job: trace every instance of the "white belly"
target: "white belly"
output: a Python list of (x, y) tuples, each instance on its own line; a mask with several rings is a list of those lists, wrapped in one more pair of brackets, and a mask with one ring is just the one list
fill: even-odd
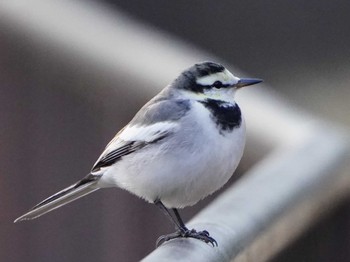
[(160, 199), (167, 208), (179, 208), (192, 205), (222, 187), (233, 174), (242, 156), (245, 143), (245, 125), (243, 120), (240, 127), (236, 128), (231, 133), (220, 134), (207, 112), (202, 105), (196, 105), (191, 116), (185, 116), (191, 119), (197, 119), (197, 122), (183, 121), (188, 124), (181, 125), (177, 132), (170, 137), (160, 141), (156, 144), (152, 144), (136, 152), (126, 156), (120, 161), (105, 170), (100, 182), (100, 187), (111, 186), (117, 186), (125, 189), (150, 202)]

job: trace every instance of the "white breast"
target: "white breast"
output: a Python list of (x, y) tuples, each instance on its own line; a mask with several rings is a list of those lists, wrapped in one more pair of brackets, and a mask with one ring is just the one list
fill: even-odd
[(181, 119), (172, 136), (142, 149), (135, 153), (126, 156), (111, 167), (105, 169), (99, 186), (117, 186), (125, 189), (151, 202), (159, 199), (169, 208), (179, 208), (193, 204), (222, 187), (232, 175), (242, 156), (245, 143), (245, 124), (242, 118), (242, 124), (231, 132), (220, 134), (208, 111), (201, 103), (193, 102), (191, 112)]

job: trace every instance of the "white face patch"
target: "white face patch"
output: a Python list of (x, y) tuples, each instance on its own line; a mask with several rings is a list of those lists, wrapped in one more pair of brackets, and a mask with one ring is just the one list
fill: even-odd
[(230, 72), (226, 69), (224, 71), (219, 73), (213, 74), (207, 76), (201, 77), (196, 80), (196, 83), (203, 86), (209, 86), (213, 85), (216, 81), (220, 81), (222, 84), (227, 85), (233, 86), (233, 85), (237, 84), (237, 83), (240, 79), (236, 77)]

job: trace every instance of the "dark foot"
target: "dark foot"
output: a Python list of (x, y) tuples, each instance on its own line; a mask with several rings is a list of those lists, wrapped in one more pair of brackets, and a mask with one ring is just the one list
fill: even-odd
[(206, 243), (210, 243), (213, 247), (218, 246), (217, 242), (214, 238), (210, 237), (208, 230), (207, 232), (206, 230), (197, 232), (195, 229), (189, 230), (188, 229), (185, 231), (178, 231), (174, 233), (166, 235), (159, 237), (156, 243), (156, 247), (158, 247), (163, 244), (163, 243), (172, 239), (179, 238), (194, 238), (202, 241)]

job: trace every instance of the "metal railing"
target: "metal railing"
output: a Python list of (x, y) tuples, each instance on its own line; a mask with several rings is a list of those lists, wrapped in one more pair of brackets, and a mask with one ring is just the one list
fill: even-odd
[[(257, 142), (256, 147), (268, 144), (271, 151), (237, 182), (197, 215), (189, 223), (189, 227), (208, 230), (220, 245), (214, 248), (204, 243), (191, 239), (178, 239), (167, 242), (147, 256), (143, 261), (265, 261), (284, 248), (327, 210), (349, 194), (350, 184), (350, 177), (347, 172), (349, 153), (348, 139), (340, 129), (297, 110), (270, 91), (265, 87), (248, 89), (237, 95), (247, 121), (248, 136)], [(168, 36), (140, 25), (123, 16), (97, 5), (77, 2), (61, 1), (32, 1), (31, 8), (27, 8), (24, 0), (2, 1), (0, 19), (4, 24), (15, 25), (16, 30), (24, 32), (40, 42), (48, 43), (59, 50), (64, 50), (67, 57), (73, 53), (76, 59), (75, 63), (89, 65), (89, 71), (100, 72), (114, 76), (117, 70), (119, 75), (128, 74), (135, 83), (135, 89), (128, 94), (141, 96), (153, 94), (168, 82), (179, 71), (195, 62), (209, 59), (220, 60)], [(122, 99), (116, 96), (114, 100), (118, 101)], [(225, 63), (230, 69), (234, 67)], [(146, 91), (144, 86), (150, 86)], [(60, 13), (59, 17), (54, 13)]]

